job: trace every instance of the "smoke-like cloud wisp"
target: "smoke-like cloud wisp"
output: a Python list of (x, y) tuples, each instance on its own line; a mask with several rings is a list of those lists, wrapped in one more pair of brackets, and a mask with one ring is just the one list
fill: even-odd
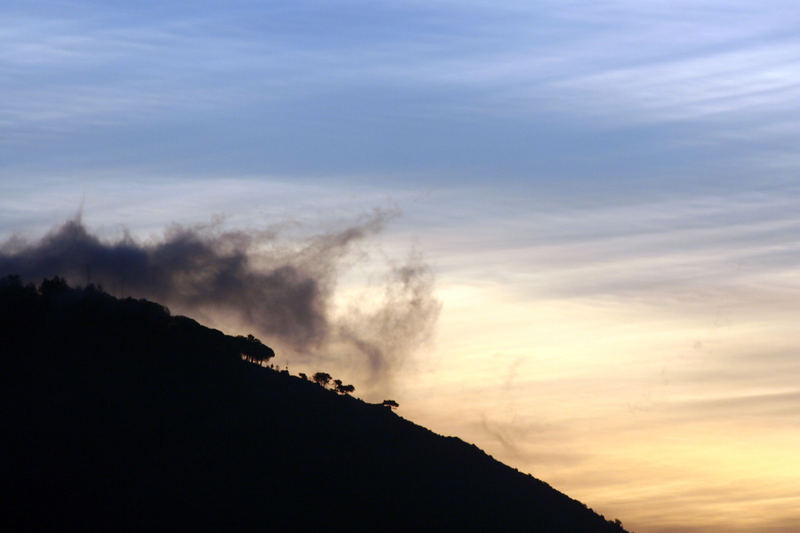
[(395, 266), (386, 282), (382, 299), (367, 312), (354, 305), (345, 320), (332, 317), (332, 301), (338, 276), (346, 265), (346, 258), (358, 242), (379, 233), (393, 213), (376, 210), (345, 229), (311, 236), (299, 242), (285, 243), (278, 231), (221, 231), (217, 225), (168, 228), (161, 239), (142, 243), (126, 233), (115, 241), (105, 241), (88, 230), (79, 216), (66, 222), (37, 241), (28, 241), (15, 237), (0, 245), (0, 275), (17, 274), (26, 280), (37, 282), (46, 277), (60, 275), (73, 284), (96, 283), (115, 295), (150, 298), (188, 315), (225, 316), (254, 329), (269, 343), (276, 342), (308, 357), (327, 350), (332, 344), (345, 345), (362, 356), (373, 379), (383, 378), (429, 335), (436, 320), (440, 306), (433, 294), (433, 277), (429, 268), (413, 255), (407, 265)]
[(399, 364), (406, 355), (415, 349), (430, 336), (441, 306), (439, 301), (433, 298), (434, 279), (432, 273), (418, 255), (412, 255), (405, 264), (393, 268), (383, 287), (381, 300), (370, 311), (354, 306), (348, 310), (346, 317), (338, 321), (338, 337), (358, 349), (366, 357), (372, 376), (383, 375), (391, 368)]

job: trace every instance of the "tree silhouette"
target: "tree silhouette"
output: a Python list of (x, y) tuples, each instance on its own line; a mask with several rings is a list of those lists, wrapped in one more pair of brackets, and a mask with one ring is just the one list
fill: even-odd
[(389, 407), (390, 409), (394, 409), (398, 407), (399, 407), (399, 405), (396, 401), (388, 399), (383, 401), (381, 405), (385, 407)]
[(40, 285), (39, 290), (42, 295), (63, 293), (69, 290), (69, 286), (64, 278), (56, 276), (51, 279), (44, 279)]
[(316, 372), (312, 378), (314, 382), (323, 387), (327, 387), (331, 380), (332, 376), (325, 372)]
[(340, 394), (351, 394), (356, 389), (352, 384), (344, 385), (343, 382), (339, 379), (334, 380), (335, 388), (336, 392)]
[(265, 345), (257, 338), (250, 334), (246, 336), (248, 337), (238, 336), (236, 338), (241, 353), (247, 361), (260, 364), (264, 361), (274, 357), (275, 353), (272, 349)]

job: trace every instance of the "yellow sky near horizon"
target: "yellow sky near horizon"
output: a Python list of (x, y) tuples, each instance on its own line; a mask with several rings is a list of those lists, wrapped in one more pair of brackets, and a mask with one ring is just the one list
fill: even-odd
[[(791, 531), (800, 521), (800, 462), (798, 458), (800, 389), (789, 376), (758, 367), (758, 353), (779, 354), (793, 349), (793, 310), (779, 308), (766, 315), (705, 316), (700, 308), (693, 314), (638, 303), (583, 299), (524, 300), (499, 287), (448, 286), (444, 279), (438, 295), (445, 302), (433, 357), (404, 381), (400, 414), (437, 432), (457, 435), (476, 444), (501, 461), (544, 480), (610, 518), (619, 517), (630, 530), (641, 532), (692, 531)], [(800, 362), (781, 360), (796, 370)]]

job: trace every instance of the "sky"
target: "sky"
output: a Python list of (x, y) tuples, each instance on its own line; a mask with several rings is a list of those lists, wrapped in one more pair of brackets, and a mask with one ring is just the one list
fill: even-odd
[[(175, 300), (170, 308), (235, 333), (249, 329), (277, 348), (277, 362), (293, 371), (326, 370), (356, 384), (356, 395), (372, 401), (395, 398), (401, 415), (441, 433), (472, 441), (500, 460), (532, 474), (638, 533), (742, 531), (787, 532), (800, 529), (800, 352), (796, 326), (800, 313), (800, 160), (796, 148), (800, 139), (800, 9), (795, 2), (615, 0), (518, 2), (473, 0), (277, 2), (0, 2), (0, 238), (5, 256), (36, 246), (41, 238), (76, 217), (98, 243), (130, 242), (148, 251), (171, 240), (179, 226), (224, 255), (229, 235), (253, 235), (238, 249), (254, 270), (270, 268), (275, 254), (302, 273), (317, 275), (331, 335), (305, 352), (255, 319)], [(388, 310), (424, 303), (424, 321)], [(365, 342), (384, 350), (379, 372)], [(421, 284), (408, 284), (408, 272), (420, 273)]]

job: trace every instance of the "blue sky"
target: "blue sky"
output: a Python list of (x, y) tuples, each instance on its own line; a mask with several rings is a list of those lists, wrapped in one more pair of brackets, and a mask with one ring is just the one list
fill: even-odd
[(387, 265), (419, 253), (437, 276), (437, 296), (443, 304), (436, 333), (389, 385), (371, 385), (352, 361), (328, 364), (366, 396), (392, 393), (412, 420), (475, 442), (498, 458), (540, 477), (639, 532), (797, 530), (799, 406), (796, 303), (800, 297), (800, 155), (800, 121), (800, 8), (791, 1), (430, 1), (224, 2), (1, 2), (0, 18), (0, 237), (37, 237), (82, 209), (85, 223), (100, 236), (158, 240), (168, 225), (221, 222), (228, 229), (256, 229), (277, 224), (291, 237), (345, 226), (376, 207), (395, 213), (381, 234), (353, 248), (338, 279), (336, 302), (341, 307), (371, 301), (360, 292)]
[(0, 36), (4, 77), (0, 114), (4, 168), (24, 174), (80, 169), (144, 168), (201, 175), (226, 173), (279, 174), (309, 179), (336, 176), (373, 182), (534, 184), (572, 192), (577, 184), (595, 190), (688, 189), (719, 186), (759, 187), (782, 180), (796, 162), (792, 149), (798, 134), (789, 113), (800, 91), (796, 66), (800, 45), (796, 36), (797, 12), (790, 3), (704, 2), (542, 2), (533, 3), (437, 2), (298, 2), (287, 5), (272, 3), (103, 3), (101, 7), (72, 2), (40, 4), (6, 2), (2, 10), (7, 26)]

